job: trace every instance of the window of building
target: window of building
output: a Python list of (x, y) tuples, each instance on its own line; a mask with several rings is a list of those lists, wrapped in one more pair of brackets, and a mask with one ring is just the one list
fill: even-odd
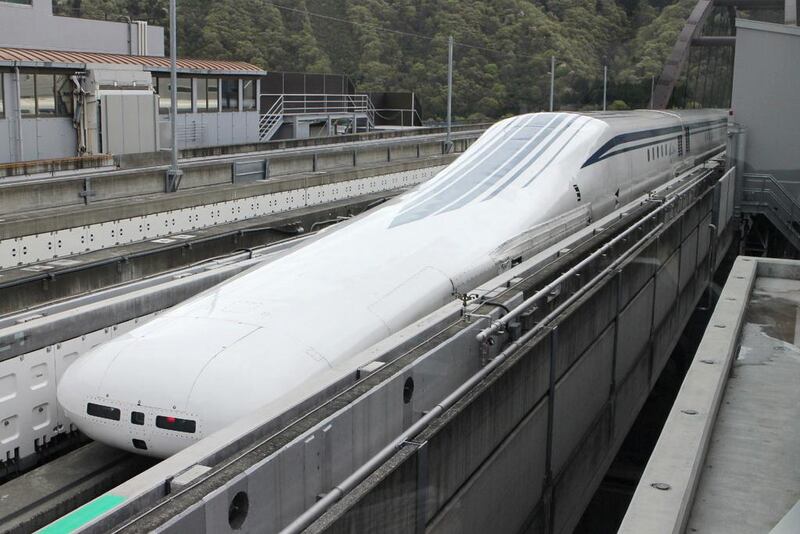
[(159, 113), (164, 114), (168, 114), (170, 109), (171, 102), (169, 88), (169, 80), (167, 77), (159, 76), (155, 78), (155, 86), (156, 92), (159, 97)]
[(239, 107), (239, 80), (234, 78), (223, 78), (222, 81), (221, 102), (223, 111), (238, 111)]
[(72, 81), (68, 75), (55, 75), (56, 107), (56, 114), (60, 116), (72, 116), (73, 112), (72, 89)]
[(33, 74), (23, 72), (20, 76), (20, 108), (22, 116), (31, 117), (36, 116), (45, 117), (68, 116), (72, 115), (72, 83), (68, 75), (39, 73)]
[(177, 83), (177, 109), (178, 113), (187, 113), (192, 111), (192, 78), (178, 78)]
[(207, 109), (207, 84), (208, 80), (204, 78), (196, 78), (195, 80), (196, 100), (197, 112), (205, 112)]
[(247, 80), (243, 80), (242, 103), (242, 107), (243, 111), (253, 111), (257, 109), (256, 102), (256, 79), (249, 79)]
[[(178, 113), (187, 113), (192, 111), (192, 78), (178, 77), (177, 82), (177, 109)], [(159, 112), (167, 115), (170, 111), (171, 100), (170, 87), (170, 76), (160, 76), (156, 78), (156, 91), (159, 96)]]
[(54, 75), (35, 74), (36, 107), (38, 116), (56, 116), (54, 81)]
[(207, 83), (207, 107), (208, 111), (216, 112), (219, 111), (219, 79), (213, 78), (215, 79), (209, 79)]
[(219, 108), (219, 79), (197, 78), (195, 84), (197, 95), (197, 112), (203, 112), (207, 111), (216, 112)]
[(19, 83), (20, 87), (20, 109), (22, 116), (36, 116), (35, 76), (33, 74), (23, 73), (20, 77)]

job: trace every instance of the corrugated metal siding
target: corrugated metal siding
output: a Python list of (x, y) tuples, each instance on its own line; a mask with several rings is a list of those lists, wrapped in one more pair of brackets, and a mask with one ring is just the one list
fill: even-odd
[[(169, 57), (152, 56), (141, 56), (103, 53), (80, 52), (10, 48), (0, 48), (0, 61), (12, 61), (38, 63), (85, 64), (103, 64), (140, 65), (146, 68), (170, 68), (170, 61)], [(250, 71), (257, 75), (265, 73), (254, 65), (239, 61), (232, 61), (178, 58), (177, 63), (177, 69), (192, 70), (225, 71), (244, 72)]]

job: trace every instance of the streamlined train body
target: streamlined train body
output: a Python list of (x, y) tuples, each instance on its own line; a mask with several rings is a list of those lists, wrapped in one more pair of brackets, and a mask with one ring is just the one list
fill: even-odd
[(581, 207), (595, 219), (674, 176), (677, 169), (724, 142), (727, 116), (721, 111), (654, 112), (636, 111), (589, 114), (541, 113), (518, 116), (497, 122), (455, 161), (429, 181), (389, 202), (319, 235), (274, 261), (258, 266), (167, 311), (134, 330), (89, 351), (68, 367), (58, 387), (58, 399), (70, 419), (92, 439), (143, 454), (166, 457), (258, 408), (270, 404), (279, 409), (305, 391), (325, 385), (319, 381), (331, 368), (346, 368), (353, 356), (472, 288), (500, 273), (508, 264), (508, 244), (534, 226)]

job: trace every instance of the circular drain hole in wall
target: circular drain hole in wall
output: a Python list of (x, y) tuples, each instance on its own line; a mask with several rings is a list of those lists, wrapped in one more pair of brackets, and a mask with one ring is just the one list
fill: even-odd
[(404, 383), (403, 392), (403, 401), (406, 405), (411, 401), (414, 391), (414, 382), (412, 377), (408, 377)]
[(246, 492), (240, 491), (233, 498), (229, 506), (229, 514), (228, 518), (230, 527), (235, 530), (237, 530), (241, 528), (245, 521), (248, 513), (249, 505), (249, 500)]

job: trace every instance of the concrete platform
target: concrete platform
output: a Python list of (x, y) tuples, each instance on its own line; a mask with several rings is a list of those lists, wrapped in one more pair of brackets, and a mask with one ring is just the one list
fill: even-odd
[(735, 264), (693, 363), (634, 496), (620, 531), (626, 533), (655, 532), (738, 533), (770, 532), (800, 500), (800, 314), (800, 261), (740, 257)]

